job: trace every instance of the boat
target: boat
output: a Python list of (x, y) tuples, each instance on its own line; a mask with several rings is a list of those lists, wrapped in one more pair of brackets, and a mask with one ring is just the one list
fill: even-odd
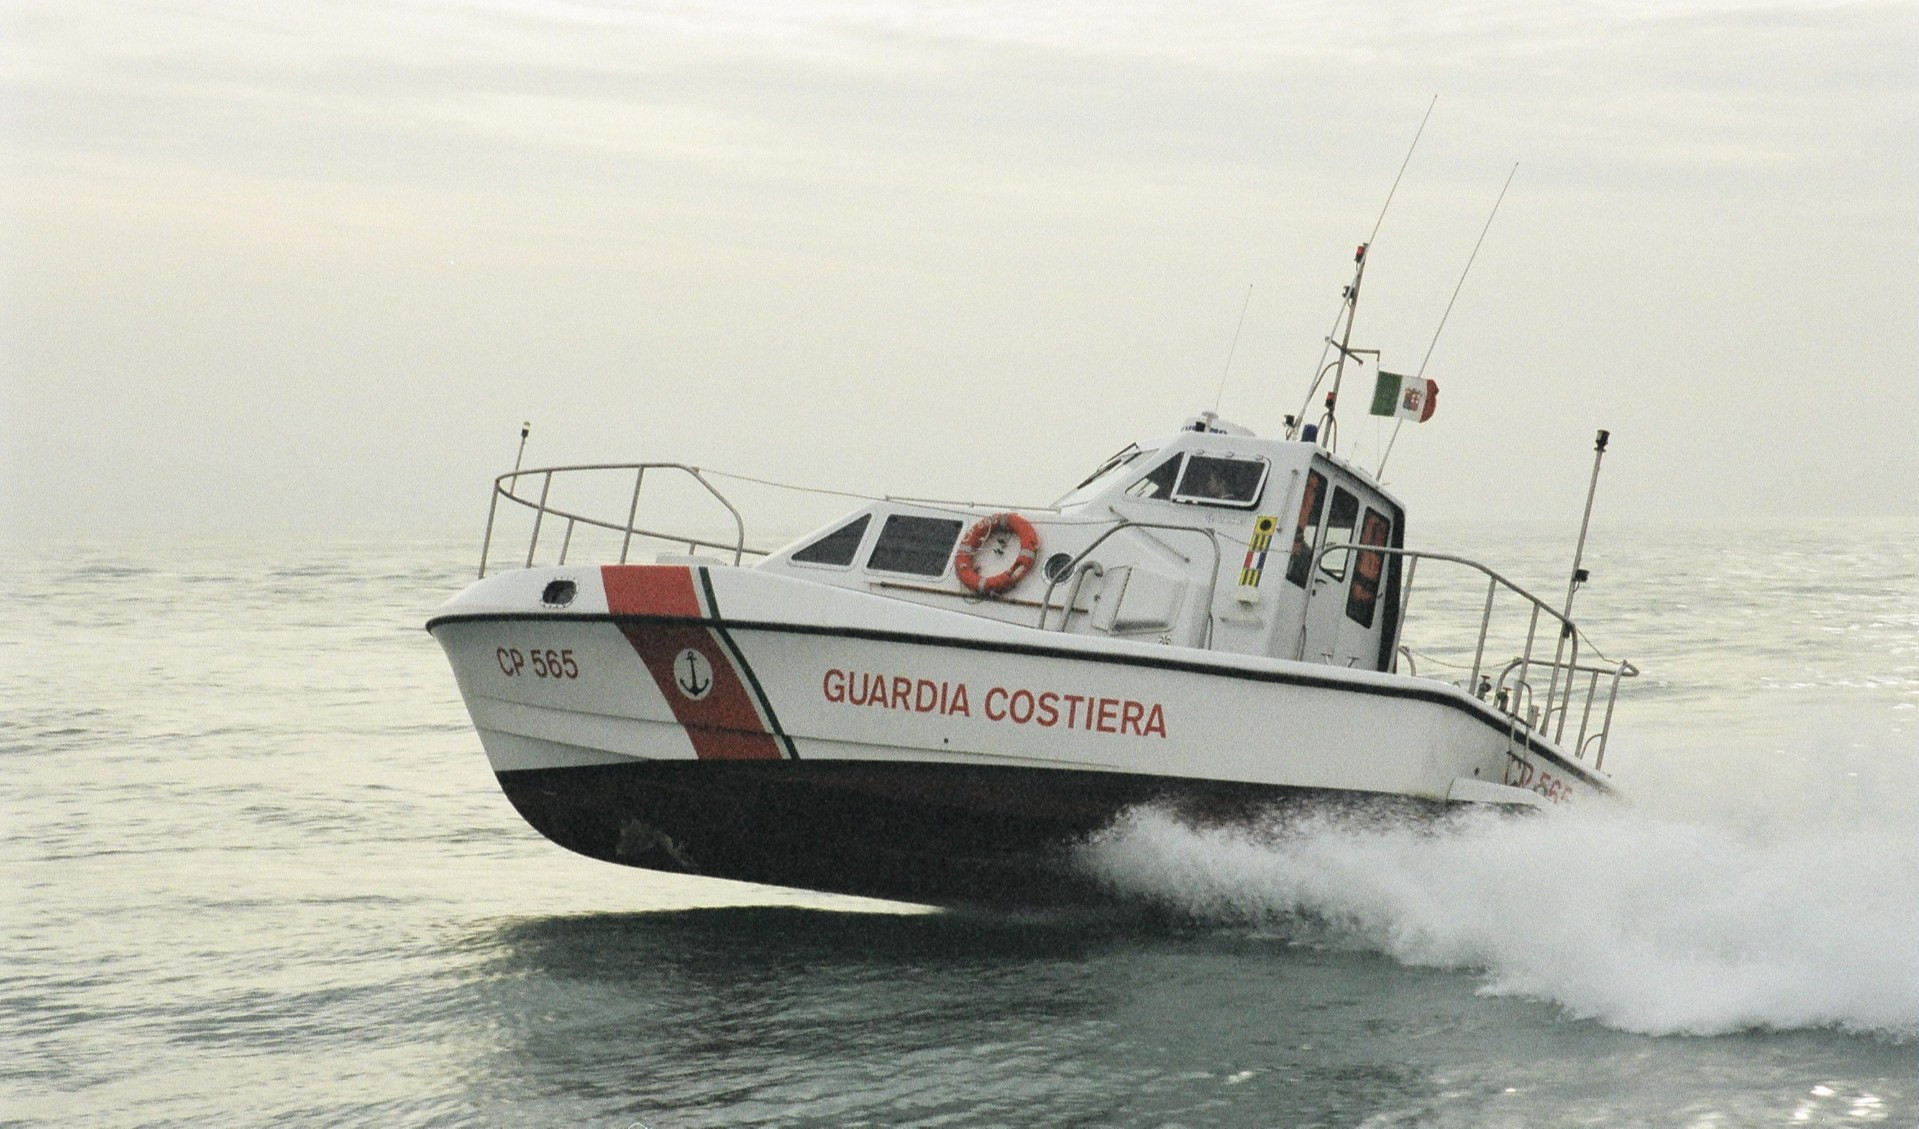
[[(1618, 794), (1602, 766), (1620, 686), (1634, 665), (1604, 657), (1571, 619), (1572, 597), (1587, 576), (1578, 561), (1562, 607), (1463, 556), (1408, 547), (1405, 503), (1337, 447), (1337, 391), (1346, 366), (1367, 363), (1349, 341), (1365, 246), (1344, 309), (1346, 329), (1307, 395), (1333, 382), (1318, 423), (1294, 416), (1271, 438), (1203, 411), (1163, 434), (1129, 443), (1047, 507), (1009, 507), (876, 496), (779, 548), (753, 548), (729, 476), (688, 463), (646, 462), (519, 468), (494, 480), (478, 579), (430, 618), (500, 787), (524, 819), (553, 842), (594, 859), (657, 870), (939, 905), (1039, 906), (1102, 896), (1075, 864), (1077, 848), (1137, 808), (1159, 805), (1197, 823), (1259, 823), (1296, 810), (1350, 809), (1419, 815), (1479, 804), (1528, 808), (1601, 801)], [(1433, 602), (1454, 614), (1458, 661), (1441, 669), (1407, 644), (1432, 573), (1464, 575), (1471, 599)], [(1431, 414), (1436, 386), (1379, 372), (1373, 411), (1416, 420)], [(716, 520), (671, 527), (639, 515), (668, 480), (705, 501)], [(621, 484), (606, 512), (562, 501), (566, 483), (592, 475)], [(509, 512), (530, 523), (525, 553), (503, 570), (493, 558)], [(583, 556), (574, 541), (591, 532), (604, 548)]]

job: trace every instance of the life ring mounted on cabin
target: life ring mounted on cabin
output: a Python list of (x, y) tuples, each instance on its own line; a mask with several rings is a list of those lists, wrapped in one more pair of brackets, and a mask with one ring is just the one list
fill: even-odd
[[(960, 542), (954, 557), (955, 576), (964, 587), (983, 596), (997, 596), (1013, 588), (1031, 571), (1037, 558), (1039, 539), (1033, 524), (1018, 513), (1006, 512), (989, 516), (974, 524)], [(1006, 542), (1016, 537), (1018, 548), (1009, 566), (989, 574), (982, 574), (979, 559), (981, 550), (990, 546), (993, 556), (1004, 556), (1012, 546)]]

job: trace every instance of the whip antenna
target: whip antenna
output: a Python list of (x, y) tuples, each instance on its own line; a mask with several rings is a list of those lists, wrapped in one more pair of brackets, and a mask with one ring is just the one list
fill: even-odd
[[(1436, 328), (1434, 335), (1415, 375), (1415, 379), (1423, 378), (1423, 374), (1456, 301), (1501, 203), (1517, 171), (1519, 164), (1515, 163), (1504, 184), (1473, 248), (1461, 276)], [(1396, 420), (1393, 431), (1374, 476), (1376, 480), (1380, 479), (1404, 421), (1403, 417)]]
[(1367, 243), (1372, 243), (1376, 237), (1398, 186), (1409, 163), (1411, 157), (1436, 105), (1438, 96), (1436, 93), (1430, 102), (1427, 110), (1418, 128), (1392, 184), (1374, 228), (1368, 238)]
[(1215, 415), (1219, 412), (1232, 360), (1234, 356), (1254, 287), (1249, 285), (1225, 364), (1215, 403), (1214, 411)]

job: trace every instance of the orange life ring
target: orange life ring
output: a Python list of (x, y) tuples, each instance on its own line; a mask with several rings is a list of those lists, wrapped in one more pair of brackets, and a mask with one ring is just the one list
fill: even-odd
[[(1032, 524), (1018, 513), (998, 513), (982, 519), (971, 528), (960, 542), (954, 557), (955, 576), (969, 590), (986, 596), (996, 596), (1014, 587), (1031, 571), (1037, 558), (1039, 538)], [(1004, 533), (1016, 534), (1019, 542), (1019, 552), (1010, 566), (989, 576), (983, 576), (978, 565), (978, 552), (988, 539)]]

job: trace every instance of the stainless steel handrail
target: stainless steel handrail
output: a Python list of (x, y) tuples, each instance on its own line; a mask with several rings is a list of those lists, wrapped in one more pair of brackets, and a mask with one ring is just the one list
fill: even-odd
[(1139, 522), (1121, 519), (1104, 531), (1089, 545), (1071, 558), (1056, 576), (1048, 571), (1048, 584), (1040, 600), (1040, 612), (1037, 628), (1044, 631), (1051, 608), (1051, 596), (1065, 577), (1074, 576), (1073, 598), (1062, 610), (1061, 631), (1065, 630), (1073, 609), (1072, 604), (1077, 598), (1080, 577), (1076, 575), (1090, 554), (1116, 533), (1126, 530), (1158, 530), (1199, 535), (1207, 539), (1213, 554), (1213, 566), (1208, 575), (1205, 628), (1198, 646), (1211, 647), (1213, 608), (1222, 558), (1217, 532), (1211, 529), (1179, 524)]
[[(1072, 581), (1068, 589), (1063, 607), (1060, 630), (1064, 631), (1070, 619), (1071, 613), (1078, 601), (1085, 580), (1089, 574), (1104, 581), (1105, 570), (1098, 562), (1088, 559), (1079, 562), (1071, 568)], [(1050, 589), (1042, 598), (1038, 630), (1044, 630), (1050, 604)], [(1057, 585), (1058, 579), (1048, 576)]]
[[(738, 509), (704, 475), (700, 468), (681, 463), (644, 463), (598, 463), (521, 469), (500, 475), (494, 481), (479, 571), (482, 579), (486, 573), (500, 499), (504, 499), (535, 511), (525, 563), (532, 568), (545, 516), (550, 515), (568, 521), (559, 559), (563, 565), (576, 526), (582, 524), (623, 534), (620, 563), (626, 563), (634, 536), (688, 545), (689, 552), (699, 547), (732, 552), (735, 566), (747, 555), (766, 556), (767, 552), (745, 547), (744, 521)], [(647, 470), (676, 471), (688, 475), (729, 513), (737, 535), (732, 543), (639, 527), (635, 520)], [(626, 522), (621, 523), (563, 509), (548, 503), (555, 476), (604, 471), (632, 471), (635, 479)], [(541, 485), (537, 500), (518, 493), (521, 479), (537, 477)]]
[[(1544, 709), (1536, 729), (1543, 734), (1550, 727), (1553, 742), (1563, 742), (1564, 728), (1571, 709), (1577, 674), (1590, 674), (1579, 731), (1574, 743), (1574, 754), (1583, 758), (1599, 676), (1613, 676), (1604, 717), (1593, 737), (1600, 741), (1594, 767), (1602, 763), (1620, 680), (1640, 673), (1629, 661), (1606, 659), (1570, 618), (1514, 582), (1477, 561), (1453, 554), (1352, 542), (1324, 544), (1313, 554), (1312, 565), (1315, 575), (1325, 554), (1367, 552), (1399, 557), (1408, 562), (1400, 593), (1400, 624), (1405, 623), (1418, 561), (1435, 560), (1461, 565), (1487, 577), (1487, 588), (1471, 670), (1464, 686), (1467, 692), (1482, 698), (1480, 679), (1496, 596), (1502, 587), (1532, 606), (1522, 654), (1508, 663), (1499, 678), (1501, 688), (1516, 668), (1515, 686), (1525, 686), (1530, 701), (1532, 667), (1545, 666), (1551, 673)], [(1555, 653), (1550, 663), (1533, 658), (1542, 614), (1557, 623)], [(1606, 666), (1580, 662), (1582, 643)], [(1518, 718), (1518, 694), (1511, 698), (1512, 716)]]
[[(1609, 737), (1611, 717), (1621, 679), (1639, 676), (1639, 669), (1631, 661), (1621, 660), (1610, 665), (1579, 664), (1565, 668), (1570, 688), (1574, 675), (1585, 674), (1589, 676), (1582, 709), (1580, 727), (1572, 747), (1576, 756), (1583, 759), (1586, 747), (1593, 739), (1600, 743), (1594, 761), (1595, 768), (1601, 766)], [(1530, 702), (1531, 687), (1522, 679), (1514, 679), (1509, 697), (1507, 679), (1526, 662), (1517, 656), (1508, 663), (1492, 686), (1492, 696), (1496, 705), (1504, 703), (1505, 711), (1515, 718), (1527, 721), (1529, 727), (1542, 729), (1551, 724), (1552, 705), (1536, 724), (1523, 716), (1518, 692), (1523, 688)], [(1589, 732), (1592, 708), (1597, 698), (1598, 681), (1601, 676), (1611, 676), (1606, 710), (1599, 729)], [(1562, 713), (1560, 730), (1564, 732)]]

